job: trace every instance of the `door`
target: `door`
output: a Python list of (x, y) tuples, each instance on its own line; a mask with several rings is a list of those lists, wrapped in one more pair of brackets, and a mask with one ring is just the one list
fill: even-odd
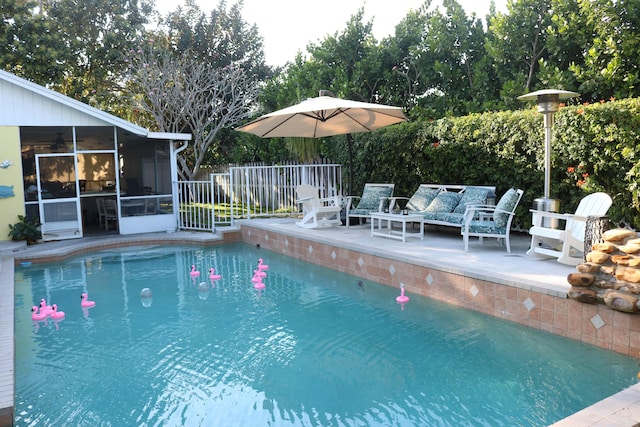
[(48, 154), (36, 155), (36, 169), (40, 218), (42, 229), (43, 240), (58, 240), (82, 237), (80, 200), (76, 170), (76, 160), (74, 154)]

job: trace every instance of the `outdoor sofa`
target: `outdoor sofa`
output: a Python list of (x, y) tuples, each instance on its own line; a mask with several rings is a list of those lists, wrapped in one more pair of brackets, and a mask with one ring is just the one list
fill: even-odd
[[(462, 228), (464, 221), (464, 214), (468, 205), (487, 205), (495, 202), (495, 186), (487, 186), (447, 185), (435, 184), (421, 184), (414, 194), (410, 198), (394, 196), (390, 198), (389, 206), (391, 210), (406, 209), (408, 214), (423, 214), (425, 224), (448, 226)], [(407, 203), (402, 205), (403, 200)]]

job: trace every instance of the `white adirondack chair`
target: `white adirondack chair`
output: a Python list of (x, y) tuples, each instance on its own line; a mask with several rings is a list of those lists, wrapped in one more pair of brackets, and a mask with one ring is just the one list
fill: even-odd
[(301, 221), (295, 223), (297, 226), (305, 228), (312, 228), (332, 226), (341, 224), (340, 217), (341, 208), (338, 197), (319, 199), (318, 190), (312, 186), (307, 184), (302, 184), (295, 189), (298, 197), (297, 202), (302, 204), (303, 212), (304, 216)]
[[(557, 258), (558, 262), (569, 265), (577, 265), (584, 261), (584, 244), (586, 221), (589, 216), (605, 216), (612, 203), (610, 196), (604, 193), (594, 193), (582, 198), (574, 214), (561, 214), (535, 210), (531, 210), (533, 215), (532, 220), (533, 225), (529, 232), (532, 237), (530, 249), (527, 254), (532, 255)], [(564, 222), (564, 228), (550, 228), (548, 224), (553, 225)]]

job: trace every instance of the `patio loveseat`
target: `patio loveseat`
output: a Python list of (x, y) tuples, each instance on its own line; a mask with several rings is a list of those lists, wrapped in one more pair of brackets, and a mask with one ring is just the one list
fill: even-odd
[(437, 184), (422, 184), (410, 198), (392, 196), (390, 200), (391, 209), (399, 209), (401, 201), (406, 201), (404, 208), (408, 214), (423, 214), (425, 224), (448, 226), (462, 228), (464, 221), (464, 214), (468, 205), (486, 205), (495, 201), (495, 186), (487, 186), (445, 185)]

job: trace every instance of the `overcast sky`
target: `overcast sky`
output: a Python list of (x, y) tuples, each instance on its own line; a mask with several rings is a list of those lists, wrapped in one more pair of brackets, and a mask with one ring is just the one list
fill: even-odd
[[(365, 22), (373, 18), (373, 34), (379, 40), (392, 34), (396, 25), (405, 17), (409, 10), (418, 8), (425, 0), (321, 0), (317, 1), (299, 0), (244, 0), (243, 16), (246, 22), (257, 25), (260, 34), (264, 39), (264, 45), (267, 65), (283, 65), (288, 61), (292, 61), (299, 50), (305, 53), (307, 44), (317, 42), (329, 34), (344, 30), (349, 19), (363, 5), (365, 12)], [(490, 0), (458, 0), (468, 14), (475, 12), (478, 17), (484, 19), (489, 10)], [(181, 0), (156, 0), (156, 6), (163, 14), (176, 8)], [(202, 10), (208, 12), (218, 5), (218, 1), (206, 0), (195, 0)], [(495, 0), (496, 9), (501, 12), (506, 12), (506, 0)], [(433, 5), (442, 3), (438, 0), (434, 0)], [(228, 5), (233, 4), (234, 0), (229, 0)]]

